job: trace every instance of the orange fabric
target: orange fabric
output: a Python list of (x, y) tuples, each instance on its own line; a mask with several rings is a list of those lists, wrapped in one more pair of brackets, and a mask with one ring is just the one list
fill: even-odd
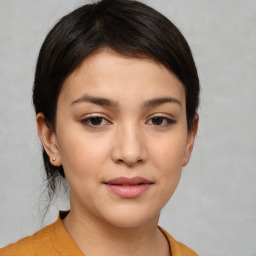
[(171, 250), (172, 256), (199, 256), (195, 252), (183, 244), (175, 240), (173, 237), (160, 227), (159, 228), (166, 237), (169, 242), (169, 243)]
[[(32, 235), (24, 238), (15, 243), (9, 245), (1, 249), (0, 250), (0, 256), (84, 256), (70, 236), (63, 225), (60, 216), (57, 221), (50, 225), (49, 225)], [(172, 256), (197, 256), (197, 254), (187, 247), (173, 239), (166, 231), (159, 227), (168, 240), (171, 248)]]

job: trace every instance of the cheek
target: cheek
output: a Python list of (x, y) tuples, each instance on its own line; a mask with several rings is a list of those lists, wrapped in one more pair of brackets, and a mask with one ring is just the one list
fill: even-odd
[(154, 143), (151, 144), (150, 157), (155, 163), (160, 171), (161, 169), (164, 176), (165, 174), (169, 176), (171, 172), (175, 172), (175, 170), (179, 170), (182, 166), (185, 153), (186, 149), (186, 136), (182, 136), (178, 134), (175, 136), (167, 136), (164, 138), (159, 139)]
[[(100, 171), (98, 167), (107, 159), (109, 143), (107, 137), (99, 139), (97, 136), (90, 136), (83, 131), (83, 129), (69, 129), (70, 132), (66, 131), (62, 132), (59, 138), (59, 150), (65, 172), (65, 173), (72, 172), (73, 175), (76, 175), (81, 177), (90, 175), (90, 173), (96, 174)], [(77, 132), (71, 132), (75, 130)]]
[(64, 170), (67, 182), (69, 185), (72, 194), (76, 195), (80, 195), (80, 198), (87, 198), (88, 201), (90, 197), (90, 191), (95, 189), (97, 184), (94, 182), (99, 179), (101, 172), (101, 167), (106, 158), (106, 154), (107, 150), (101, 143), (99, 143), (92, 138), (88, 136), (82, 136), (82, 134), (76, 133), (70, 133), (69, 136), (63, 137), (61, 138), (61, 142), (59, 145), (59, 150), (61, 157)]
[(160, 189), (163, 196), (163, 201), (168, 201), (174, 192), (179, 182), (181, 174), (184, 157), (186, 146), (186, 136), (177, 134), (174, 137), (170, 136), (164, 139), (158, 140), (158, 143), (153, 144), (156, 145), (151, 148), (151, 161), (153, 161), (158, 174), (159, 189)]

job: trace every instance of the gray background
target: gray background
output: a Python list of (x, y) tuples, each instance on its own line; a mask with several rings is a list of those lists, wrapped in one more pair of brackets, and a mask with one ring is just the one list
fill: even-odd
[[(228, 255), (237, 256), (256, 256), (256, 177), (255, 166), (256, 140), (255, 136), (256, 128), (256, 0), (250, 0), (164, 0), (154, 1), (144, 1), (170, 18), (181, 30), (190, 44), (198, 67), (202, 88), (202, 98), (200, 112), (200, 127), (192, 159), (189, 165), (184, 169), (181, 182), (175, 194), (162, 213), (160, 225), (167, 229), (174, 237), (191, 247), (201, 255), (212, 256)], [(31, 100), (31, 90), (37, 54), (47, 32), (60, 17), (86, 1), (76, 0), (0, 0), (0, 163), (0, 247), (32, 233), (41, 227), (40, 218), (38, 209), (44, 207), (43, 198), (39, 196), (44, 186), (42, 181), (43, 173), (40, 144), (37, 136)], [(60, 202), (52, 208), (43, 225), (55, 220), (58, 209), (63, 207)]]

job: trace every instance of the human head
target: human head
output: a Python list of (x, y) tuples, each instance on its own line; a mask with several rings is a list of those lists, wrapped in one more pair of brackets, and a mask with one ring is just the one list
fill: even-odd
[[(194, 62), (190, 49), (185, 39), (176, 27), (165, 17), (153, 9), (140, 2), (123, 0), (103, 0), (96, 3), (85, 5), (77, 9), (61, 19), (48, 34), (41, 48), (37, 64), (33, 92), (33, 101), (36, 113), (43, 113), (46, 121), (49, 126), (54, 132), (56, 124), (55, 122), (57, 101), (64, 81), (82, 62), (85, 58), (100, 48), (107, 47), (121, 54), (138, 58), (150, 58), (162, 64), (177, 76), (184, 86), (186, 95), (186, 110), (188, 131), (191, 129), (195, 115), (196, 115), (199, 101), (199, 81), (196, 68)], [(55, 177), (60, 174), (64, 177), (64, 172), (62, 166), (58, 167), (51, 165), (49, 158), (43, 149), (44, 164), (50, 187), (54, 192), (55, 184)]]

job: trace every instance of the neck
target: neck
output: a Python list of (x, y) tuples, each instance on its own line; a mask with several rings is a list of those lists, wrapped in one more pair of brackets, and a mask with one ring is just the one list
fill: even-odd
[(168, 256), (170, 255), (169, 249), (169, 245), (165, 237), (157, 226), (159, 216), (153, 219), (149, 222), (140, 226), (132, 227), (118, 227), (105, 222), (100, 219), (90, 215), (90, 213), (85, 214), (75, 210), (71, 210), (67, 217), (62, 221), (65, 227), (73, 239), (84, 255), (89, 256), (104, 256), (108, 255), (115, 256), (131, 256), (149, 256), (153, 255)]

